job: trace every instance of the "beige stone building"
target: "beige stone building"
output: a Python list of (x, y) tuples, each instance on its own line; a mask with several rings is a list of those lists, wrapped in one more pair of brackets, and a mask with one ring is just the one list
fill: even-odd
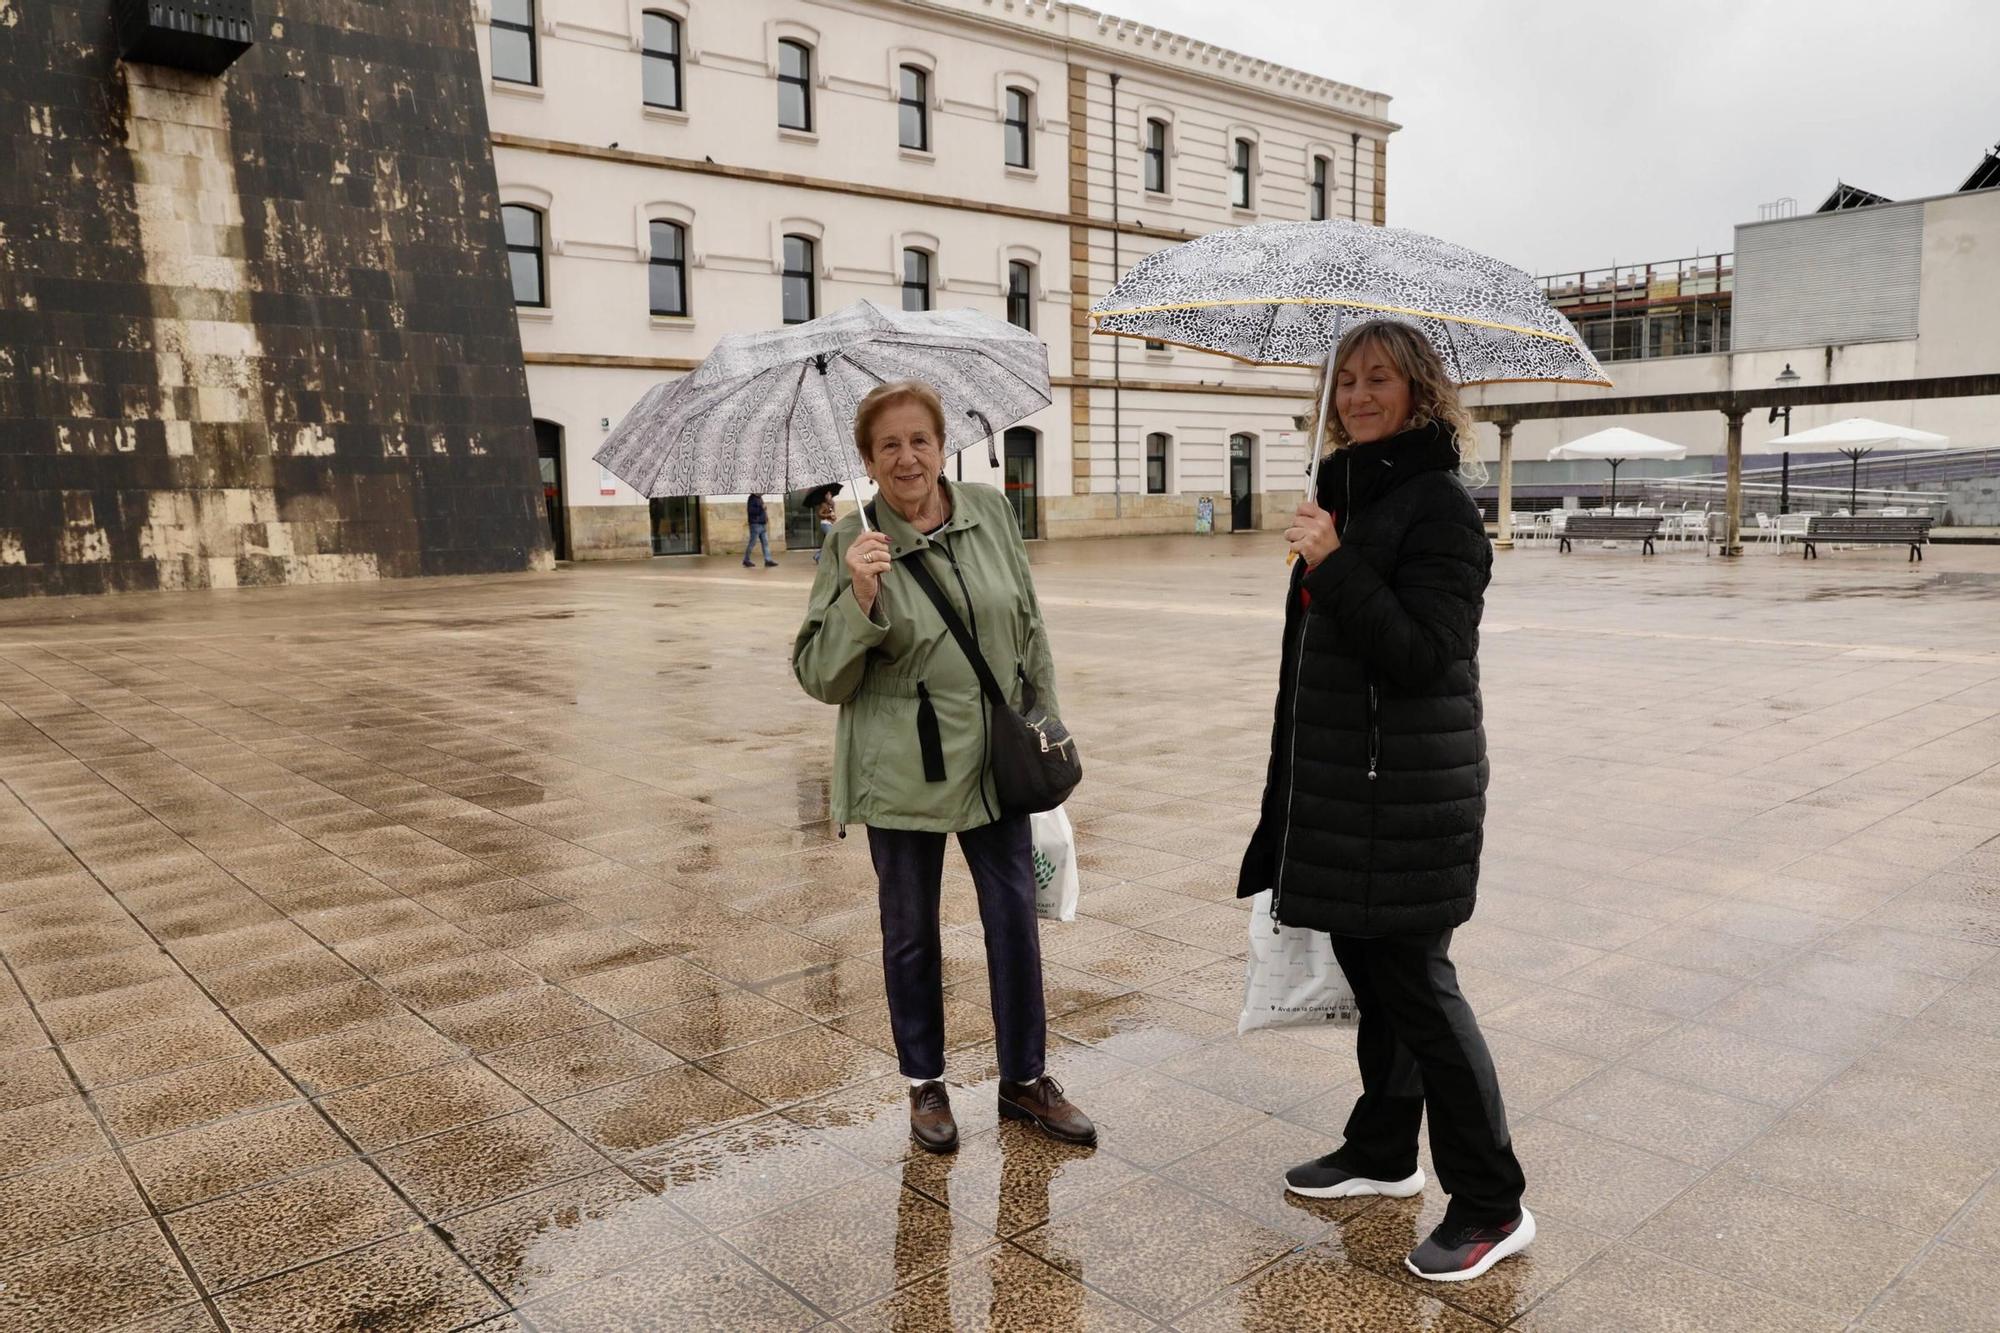
[[(1033, 328), (1049, 346), (1055, 402), (998, 441), (999, 471), (978, 447), (957, 463), (966, 479), (1004, 483), (1031, 538), (1191, 530), (1200, 499), (1213, 501), (1217, 529), (1265, 525), (1290, 507), (1306, 462), (1299, 414), (1305, 373), (1240, 366), (1215, 356), (1088, 336), (1084, 310), (1123, 271), (1149, 251), (1223, 226), (1318, 216), (1384, 220), (1388, 97), (1071, 5), (1037, 0), (481, 0), (493, 142), (528, 375), (560, 555), (597, 559), (724, 549), (742, 540), (741, 497), (644, 501), (591, 462), (605, 433), (649, 385), (692, 368), (720, 336), (823, 313), (855, 300), (982, 308)], [(815, 527), (787, 504), (789, 545), (811, 544)]]

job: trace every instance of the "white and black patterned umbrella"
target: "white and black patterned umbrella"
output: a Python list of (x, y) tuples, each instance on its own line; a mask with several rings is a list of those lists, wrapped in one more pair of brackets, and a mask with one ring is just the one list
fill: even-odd
[(782, 492), (863, 479), (867, 475), (851, 439), (855, 408), (879, 383), (919, 379), (936, 389), (946, 412), (946, 456), (1018, 422), (1051, 402), (1046, 347), (1034, 334), (972, 309), (901, 312), (862, 302), (801, 325), (721, 339), (697, 370), (648, 391), (615, 427), (595, 455), (596, 461), (646, 497)]
[(1568, 320), (1553, 308), (1533, 278), (1519, 269), (1424, 233), (1341, 220), (1267, 223), (1220, 231), (1156, 252), (1137, 263), (1090, 311), (1097, 331), (1206, 350), (1255, 364), (1317, 366), (1324, 362), (1344, 331), (1367, 319), (1388, 318), (1414, 324), (1426, 334), (1458, 384), (1528, 381), (1612, 384)]

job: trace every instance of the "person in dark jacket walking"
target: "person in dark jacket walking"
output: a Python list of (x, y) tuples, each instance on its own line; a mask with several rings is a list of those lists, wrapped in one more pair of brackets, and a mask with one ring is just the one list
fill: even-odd
[(1271, 889), (1277, 921), (1327, 932), (1358, 1004), (1361, 1090), (1339, 1149), (1286, 1173), (1287, 1190), (1306, 1197), (1414, 1196), (1426, 1183), (1417, 1163), (1418, 1130), (1428, 1108), (1433, 1160), (1450, 1201), (1441, 1224), (1405, 1260), (1418, 1277), (1449, 1281), (1472, 1279), (1533, 1241), (1534, 1230), (1492, 1060), (1448, 955), (1452, 932), (1473, 914), (1488, 776), (1477, 657), (1479, 620), (1493, 560), (1482, 517), (1457, 475), (1473, 438), (1454, 385), (1425, 336), (1409, 325), (1374, 320), (1347, 334), (1332, 365), (1331, 455), (1321, 465), (1317, 496), (1303, 503), (1285, 537), (1297, 556), (1287, 598), (1281, 680), (1262, 816), (1242, 864), (1239, 897)]
[(746, 514), (749, 530), (749, 535), (742, 563), (746, 567), (753, 567), (752, 551), (761, 545), (765, 567), (774, 567), (778, 564), (771, 555), (768, 533), (768, 514), (763, 497), (759, 494), (751, 494), (746, 503)]

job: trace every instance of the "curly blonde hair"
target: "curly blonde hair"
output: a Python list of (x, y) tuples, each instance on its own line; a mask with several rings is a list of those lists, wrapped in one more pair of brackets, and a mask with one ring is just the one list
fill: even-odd
[[(1343, 366), (1364, 347), (1378, 347), (1411, 384), (1411, 415), (1404, 429), (1416, 429), (1437, 422), (1453, 434), (1459, 455), (1461, 475), (1484, 481), (1485, 469), (1478, 456), (1473, 424), (1459, 397), (1458, 389), (1430, 341), (1413, 325), (1388, 319), (1374, 319), (1355, 326), (1342, 339), (1333, 362), (1314, 383), (1315, 409), (1326, 389), (1326, 376), (1337, 377)], [(1328, 395), (1328, 413), (1321, 429), (1321, 448), (1344, 449), (1352, 444)]]

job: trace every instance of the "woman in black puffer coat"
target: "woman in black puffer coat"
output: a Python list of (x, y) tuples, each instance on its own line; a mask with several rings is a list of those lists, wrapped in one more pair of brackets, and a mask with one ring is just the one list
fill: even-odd
[(1437, 1280), (1468, 1280), (1528, 1245), (1534, 1233), (1490, 1055), (1447, 955), (1452, 933), (1474, 910), (1488, 773), (1477, 660), (1479, 620), (1493, 560), (1482, 517), (1457, 475), (1471, 428), (1440, 360), (1423, 335), (1407, 325), (1376, 320), (1348, 333), (1333, 362), (1332, 454), (1321, 465), (1317, 498), (1302, 505), (1286, 538), (1298, 556), (1287, 600), (1282, 671), (1263, 814), (1242, 865), (1239, 897), (1271, 889), (1277, 921), (1329, 932), (1360, 1009), (1358, 1053), (1363, 1086), (1339, 1150), (1287, 1172), (1287, 1189), (1308, 1197), (1411, 1196), (1422, 1190), (1416, 1136), (1428, 1105), (1434, 1164), (1450, 1200), (1442, 1224), (1405, 1260), (1413, 1273)]

